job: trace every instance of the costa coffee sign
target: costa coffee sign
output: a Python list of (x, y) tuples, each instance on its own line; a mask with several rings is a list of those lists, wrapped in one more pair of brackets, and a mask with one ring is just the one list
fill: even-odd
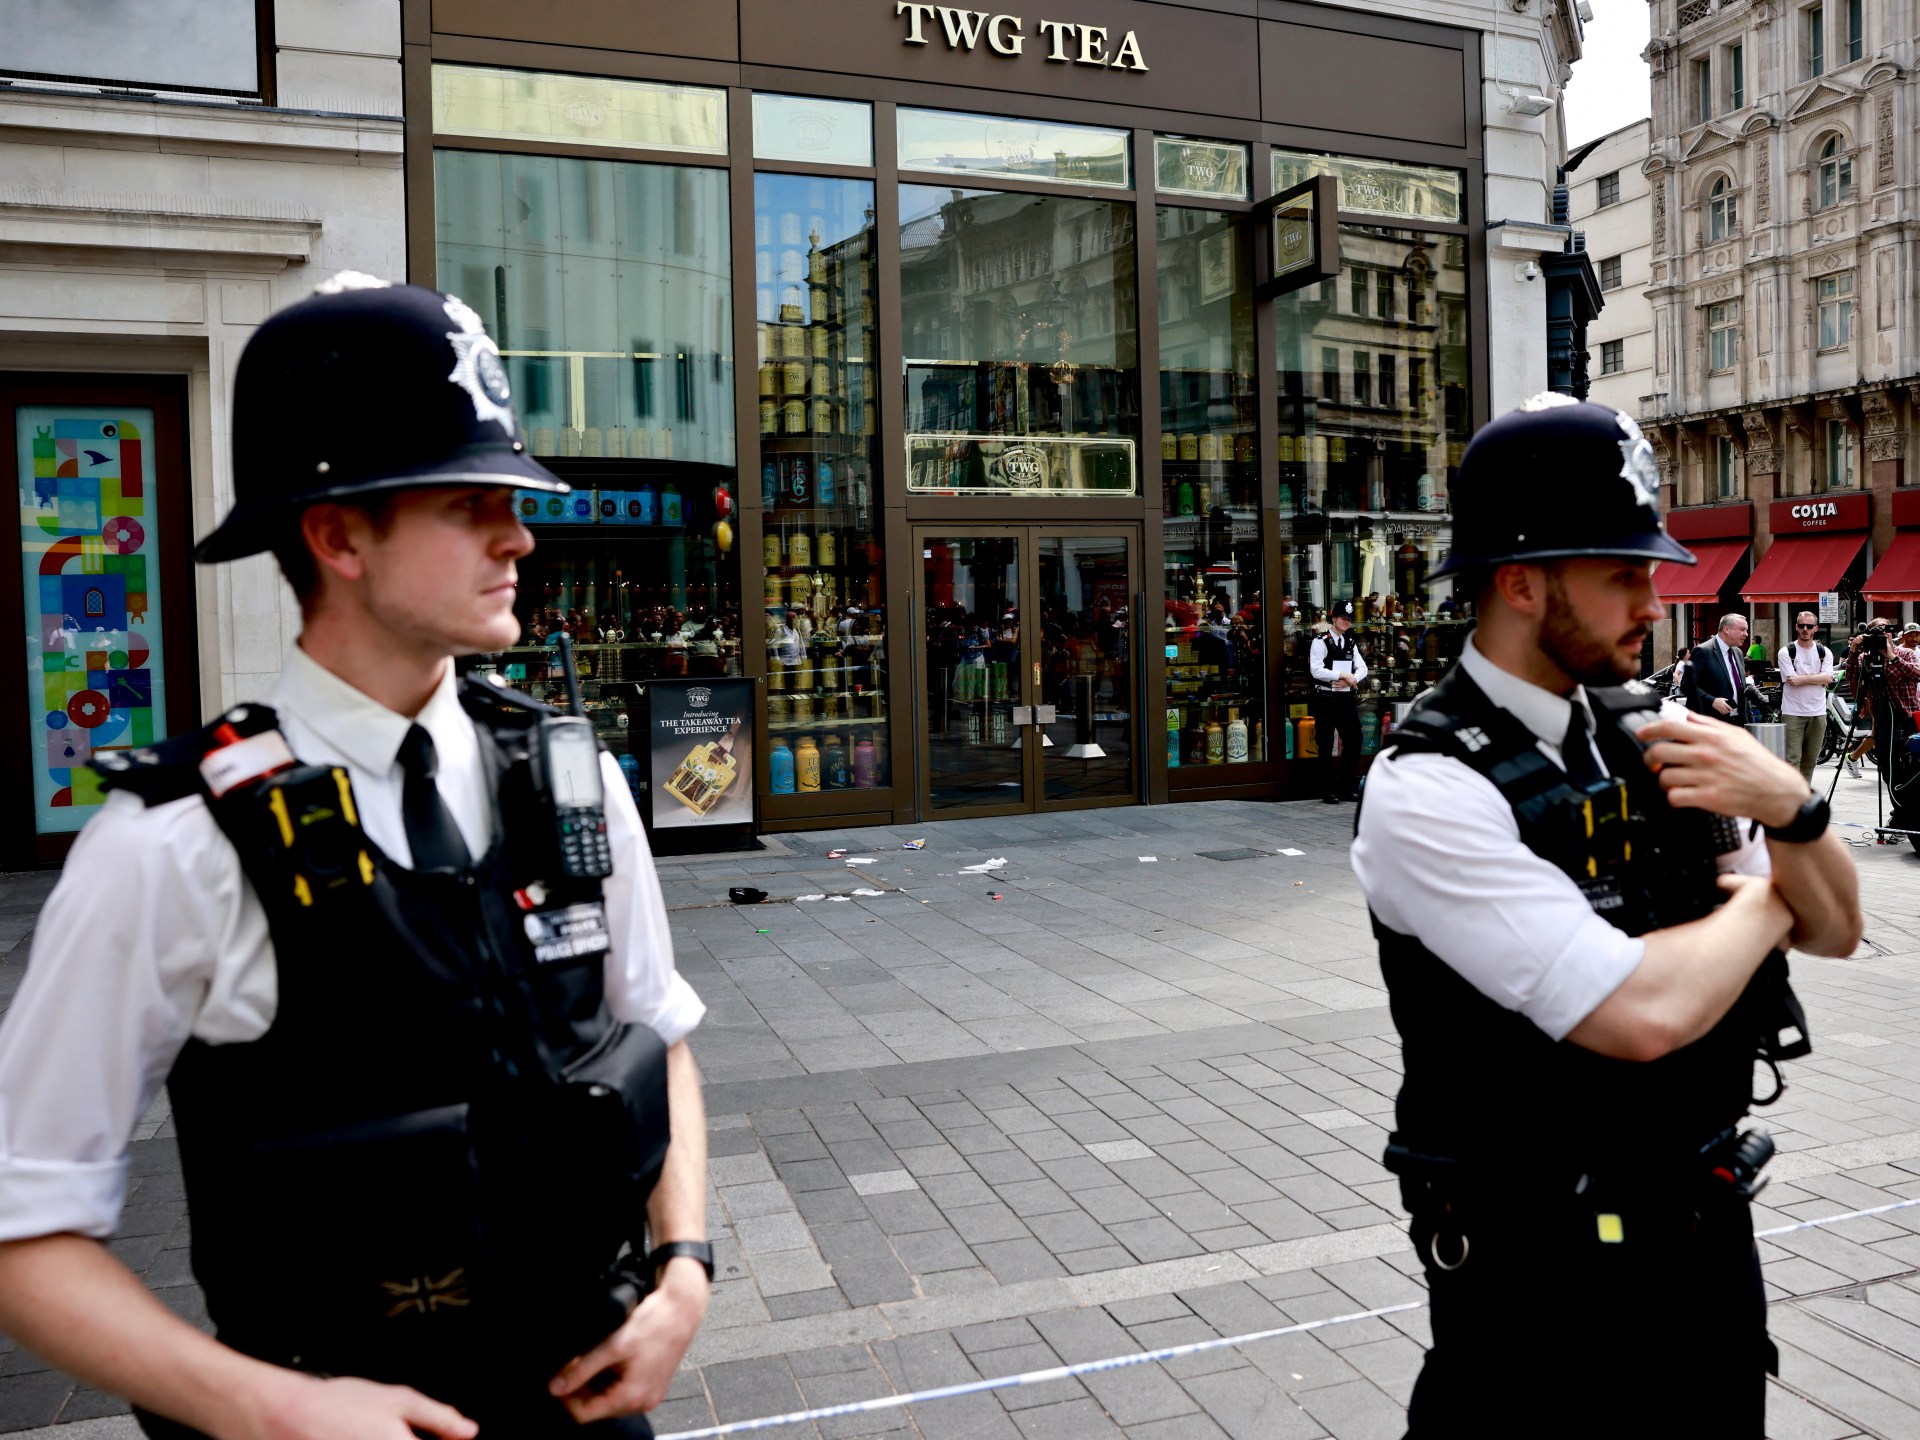
[(1775, 535), (1795, 533), (1861, 531), (1871, 527), (1870, 495), (1857, 493), (1827, 497), (1814, 496), (1774, 501), (1770, 508), (1770, 526)]

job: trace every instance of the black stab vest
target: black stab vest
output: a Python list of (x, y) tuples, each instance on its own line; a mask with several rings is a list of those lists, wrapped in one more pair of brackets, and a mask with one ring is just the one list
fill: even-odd
[[(664, 1045), (646, 1026), (618, 1023), (604, 1005), (604, 951), (541, 962), (529, 918), (602, 902), (599, 881), (558, 881), (544, 850), (515, 841), (541, 831), (532, 805), (530, 745), (544, 705), (467, 680), (461, 694), (490, 770), (500, 830), (467, 872), (417, 873), (394, 862), (363, 836), (372, 882), (305, 905), (268, 862), (263, 827), (276, 823), (251, 786), (208, 799), (196, 768), (220, 722), (158, 747), (106, 777), (152, 802), (201, 794), (235, 847), (268, 916), (278, 978), (278, 1008), (269, 1030), (252, 1043), (187, 1042), (168, 1077), (190, 1208), (193, 1267), (222, 1340), (272, 1363), (412, 1385), (495, 1427), (531, 1434), (552, 1420), (545, 1384), (567, 1360), (611, 1331), (607, 1276), (624, 1245), (643, 1245), (646, 1200), (667, 1147)], [(222, 718), (251, 734), (275, 724), (270, 710), (254, 705)], [(607, 1136), (631, 1118), (640, 1154)]]
[[(1404, 1077), (1396, 1108), (1396, 1144), (1525, 1191), (1558, 1190), (1597, 1174), (1622, 1187), (1663, 1186), (1700, 1166), (1699, 1148), (1739, 1122), (1752, 1104), (1755, 1059), (1805, 1053), (1777, 1038), (1786, 1024), (1805, 1025), (1788, 988), (1785, 956), (1770, 956), (1726, 1015), (1700, 1040), (1650, 1063), (1618, 1060), (1548, 1036), (1530, 1020), (1482, 994), (1416, 938), (1388, 928), (1373, 916), (1392, 1013), (1403, 1042)], [(1629, 854), (1589, 874), (1576, 809), (1578, 797), (1561, 770), (1539, 752), (1533, 732), (1491, 700), (1457, 667), (1415, 707), (1381, 760), (1413, 753), (1447, 753), (1489, 778), (1512, 806), (1526, 847), (1566, 871), (1601, 916), (1631, 936), (1697, 919), (1719, 904), (1712, 816), (1671, 808), (1621, 717), (1637, 710), (1658, 710), (1658, 697), (1641, 685), (1587, 692), (1596, 716), (1596, 743), (1610, 773), (1627, 784)]]
[[(1330, 631), (1323, 636), (1325, 661), (1329, 669), (1336, 662), (1344, 661), (1350, 663), (1354, 662), (1357, 652), (1357, 644), (1350, 632), (1345, 638)], [(1352, 696), (1353, 691), (1336, 691), (1333, 686), (1316, 680), (1313, 684), (1319, 693)]]

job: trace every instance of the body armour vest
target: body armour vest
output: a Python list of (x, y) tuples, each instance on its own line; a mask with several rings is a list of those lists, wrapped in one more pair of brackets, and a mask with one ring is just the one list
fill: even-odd
[[(1595, 1174), (1628, 1186), (1662, 1182), (1700, 1164), (1701, 1148), (1738, 1123), (1752, 1105), (1755, 1063), (1806, 1053), (1804, 1022), (1788, 986), (1785, 956), (1771, 955), (1727, 1014), (1700, 1040), (1650, 1063), (1619, 1060), (1546, 1035), (1529, 1019), (1482, 994), (1417, 939), (1373, 919), (1393, 1017), (1403, 1041), (1404, 1081), (1398, 1097), (1396, 1147), (1457, 1166), (1463, 1175), (1495, 1175), (1535, 1192)], [(1596, 717), (1596, 743), (1612, 779), (1584, 794), (1537, 748), (1535, 735), (1456, 668), (1410, 713), (1381, 762), (1414, 753), (1447, 753), (1488, 778), (1512, 807), (1526, 848), (1568, 873), (1600, 916), (1632, 936), (1699, 918), (1718, 905), (1716, 858), (1726, 848), (1727, 821), (1669, 806), (1630, 731), (1634, 718), (1657, 714), (1657, 697), (1644, 685), (1586, 692)]]
[[(1324, 659), (1328, 668), (1339, 662), (1352, 663), (1356, 657), (1357, 643), (1350, 634), (1344, 637), (1330, 631), (1324, 637)], [(1326, 693), (1335, 693), (1332, 684), (1315, 681), (1316, 688)], [(1338, 692), (1346, 695), (1351, 692)]]
[[(667, 1150), (665, 1048), (648, 1026), (619, 1024), (603, 1003), (607, 932), (599, 881), (568, 880), (533, 838), (554, 832), (538, 813), (530, 740), (547, 707), (498, 687), (463, 681), (461, 694), (492, 775), (497, 823), (489, 848), (465, 871), (414, 872), (390, 860), (359, 831), (345, 770), (304, 766), (284, 774), (337, 794), (337, 806), (290, 807), (270, 776), (211, 797), (198, 763), (226, 738), (273, 730), (273, 712), (257, 705), (119, 764), (106, 781), (156, 802), (200, 794), (234, 844), (270, 924), (280, 997), (272, 1026), (252, 1043), (187, 1042), (168, 1077), (192, 1220), (193, 1267), (222, 1340), (274, 1364), (412, 1385), (507, 1433), (536, 1434), (551, 1376), (620, 1323), (609, 1294), (624, 1247), (642, 1249), (646, 1202)], [(301, 854), (296, 829), (312, 821), (328, 835)]]

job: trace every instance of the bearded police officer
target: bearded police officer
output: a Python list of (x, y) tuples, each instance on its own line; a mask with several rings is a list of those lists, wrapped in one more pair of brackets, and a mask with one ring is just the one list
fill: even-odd
[(1637, 675), (1643, 638), (1665, 613), (1650, 580), (1653, 563), (1693, 563), (1662, 526), (1652, 451), (1631, 418), (1548, 394), (1485, 427), (1468, 448), (1454, 490), (1454, 549), (1437, 572), (1477, 600), (1478, 624), (1457, 668), (1422, 699), (1370, 775), (1352, 860), (1370, 904), (1405, 1064), (1387, 1165), (1398, 1174), (1432, 1295), (1433, 1344), (1410, 1403), (1410, 1435), (1690, 1433), (1760, 1437), (1771, 1352), (1748, 1200), (1772, 1142), (1742, 1128), (1758, 1073), (1775, 1092), (1779, 1060), (1806, 1052), (1804, 1021), (1788, 985), (1783, 946), (1844, 956), (1861, 937), (1854, 870), (1804, 779), (1741, 730), (1678, 710), (1669, 718)]
[[(1309, 701), (1324, 782), (1323, 803), (1332, 804), (1355, 798), (1357, 765), (1361, 744), (1357, 693), (1369, 670), (1353, 635), (1354, 605), (1350, 599), (1336, 603), (1330, 613), (1328, 632), (1315, 638), (1309, 650), (1309, 675), (1313, 686)], [(1341, 741), (1337, 766), (1333, 748), (1336, 736)]]
[[(240, 358), (235, 387), (235, 507), (197, 554), (216, 562), (273, 549), (301, 601), (304, 626), (271, 698), (152, 748), (95, 754), (110, 791), (38, 921), (32, 962), (0, 1036), (0, 1327), (58, 1366), (134, 1401), (150, 1434), (363, 1439), (641, 1435), (705, 1312), (712, 1259), (704, 1241), (704, 1120), (687, 1037), (704, 1008), (677, 974), (652, 858), (626, 786), (586, 724), (493, 683), (457, 679), (451, 657), (513, 645), (516, 562), (533, 543), (514, 513), (513, 488), (567, 489), (523, 452), (499, 353), (467, 305), (432, 291), (345, 274), (263, 324)], [(107, 1249), (128, 1185), (128, 1142), (166, 1081), (191, 1211), (193, 1262), (219, 1341), (174, 1316)]]

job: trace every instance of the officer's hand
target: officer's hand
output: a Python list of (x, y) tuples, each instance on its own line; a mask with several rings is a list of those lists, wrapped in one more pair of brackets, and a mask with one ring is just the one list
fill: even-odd
[(577, 1423), (584, 1424), (604, 1419), (649, 1411), (662, 1402), (675, 1373), (705, 1315), (708, 1302), (708, 1282), (702, 1267), (690, 1258), (674, 1258), (662, 1269), (660, 1286), (644, 1297), (623, 1326), (590, 1352), (571, 1361), (550, 1384), (550, 1392), (561, 1399)]
[(265, 1440), (413, 1440), (417, 1431), (448, 1440), (470, 1440), (478, 1434), (478, 1425), (455, 1409), (408, 1387), (382, 1384), (358, 1378), (322, 1379), (283, 1371), (293, 1382), (273, 1398), (258, 1428)]
[(1797, 769), (1774, 755), (1744, 730), (1691, 718), (1659, 719), (1638, 731), (1648, 767), (1656, 773), (1670, 803), (1681, 808), (1697, 808), (1725, 816), (1752, 818), (1772, 827), (1789, 824), (1807, 798), (1808, 786)]

